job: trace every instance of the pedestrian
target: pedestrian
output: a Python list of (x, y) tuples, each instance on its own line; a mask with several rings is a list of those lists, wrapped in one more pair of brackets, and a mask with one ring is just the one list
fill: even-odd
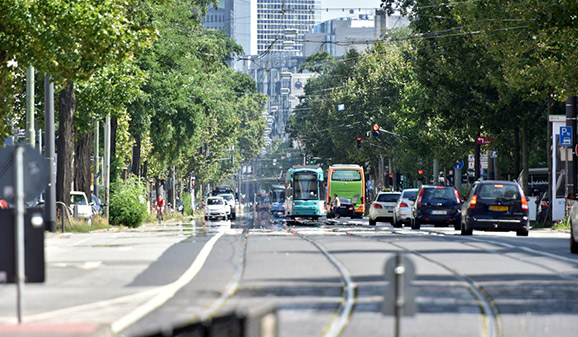
[(340, 206), (340, 200), (337, 194), (334, 194), (334, 196), (331, 205), (332, 203), (332, 207), (335, 217), (338, 218), (340, 217), (337, 211), (337, 210)]

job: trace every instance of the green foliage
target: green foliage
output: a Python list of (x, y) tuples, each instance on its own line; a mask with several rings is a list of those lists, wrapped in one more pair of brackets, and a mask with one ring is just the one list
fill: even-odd
[(109, 209), (110, 223), (114, 225), (123, 225), (129, 227), (139, 227), (142, 223), (146, 213), (146, 207), (145, 200), (146, 192), (144, 184), (136, 179), (132, 178), (125, 181), (118, 180), (111, 186), (110, 207)]
[(183, 193), (182, 197), (182, 201), (184, 205), (184, 215), (193, 215), (192, 209), (191, 206), (191, 194), (189, 193)]

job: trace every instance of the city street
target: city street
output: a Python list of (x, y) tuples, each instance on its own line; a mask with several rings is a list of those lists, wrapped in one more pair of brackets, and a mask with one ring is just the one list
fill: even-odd
[[(424, 225), (421, 230), (395, 229), (385, 222), (370, 227), (365, 219), (350, 220), (344, 217), (335, 222), (288, 227), (279, 219), (273, 220), (267, 213), (248, 213), (232, 221), (170, 223), (144, 226), (138, 229), (89, 233), (46, 234), (47, 283), (43, 284), (27, 284), (25, 290), (24, 325), (67, 323), (96, 323), (116, 334), (130, 336), (144, 335), (221, 315), (234, 309), (245, 310), (266, 305), (278, 306), (278, 335), (283, 337), (312, 336), (393, 336), (394, 318), (381, 313), (387, 283), (383, 266), (395, 253), (402, 252), (415, 264), (415, 278), (411, 285), (415, 288), (416, 314), (401, 318), (401, 336), (451, 336), (574, 336), (578, 327), (578, 259), (567, 251), (569, 234), (545, 229), (531, 231), (529, 237), (516, 237), (514, 232), (492, 233), (474, 232), (473, 237), (464, 237), (452, 229)], [(0, 335), (16, 335), (16, 286), (8, 284), (0, 287)]]

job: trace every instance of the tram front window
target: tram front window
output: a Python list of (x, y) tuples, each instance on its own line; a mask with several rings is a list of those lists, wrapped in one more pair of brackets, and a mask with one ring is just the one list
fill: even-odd
[(294, 186), (294, 200), (318, 200), (318, 188), (317, 179), (316, 175), (308, 173), (299, 173), (294, 176), (295, 183)]

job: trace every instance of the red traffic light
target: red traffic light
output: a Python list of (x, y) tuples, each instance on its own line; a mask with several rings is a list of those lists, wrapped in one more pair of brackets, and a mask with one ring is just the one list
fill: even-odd
[(374, 124), (373, 127), (373, 131), (378, 132), (380, 128), (377, 124)]
[(419, 169), (418, 172), (419, 175), (422, 175), (423, 174), (423, 170), (421, 169)]
[(361, 141), (363, 139), (361, 137), (357, 137), (357, 141)]
[(389, 178), (393, 178), (393, 174), (389, 174)]

